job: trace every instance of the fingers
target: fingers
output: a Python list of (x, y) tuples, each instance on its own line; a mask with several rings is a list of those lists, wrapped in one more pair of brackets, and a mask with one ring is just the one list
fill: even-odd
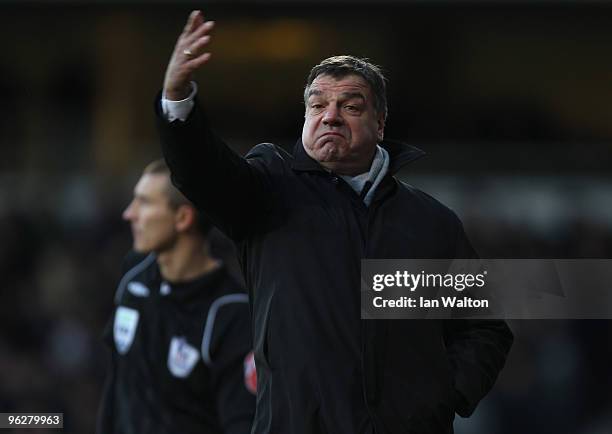
[(215, 21), (204, 21), (204, 17), (201, 11), (195, 10), (189, 16), (183, 32), (180, 36), (177, 44), (175, 52), (184, 57), (185, 61), (193, 60), (201, 56), (204, 52), (204, 48), (210, 41), (210, 33), (215, 25)]
[(196, 57), (203, 53), (204, 49), (211, 39), (209, 35), (207, 35), (198, 39), (188, 46), (188, 51), (192, 53), (191, 57)]
[(188, 35), (194, 31), (204, 20), (203, 15), (200, 10), (195, 10), (190, 13), (187, 22), (183, 31), (183, 35)]
[(201, 11), (195, 10), (189, 16), (187, 22), (183, 31), (179, 38), (181, 40), (188, 44), (210, 32), (214, 26), (214, 21), (205, 21), (203, 15)]
[[(182, 39), (180, 43), (182, 54), (185, 56), (186, 66), (190, 68), (196, 68), (205, 63), (211, 55), (206, 58), (200, 59), (201, 56), (205, 54), (205, 49), (211, 40), (211, 35), (208, 34), (213, 28), (215, 24), (212, 20), (204, 23), (188, 37)], [(195, 62), (191, 62), (194, 60), (199, 60)]]
[(215, 26), (215, 21), (207, 21), (202, 24), (190, 34), (184, 37), (182, 41), (184, 45), (192, 50), (195, 48), (194, 45), (203, 38), (207, 36), (210, 38), (209, 34)]
[(195, 70), (197, 69), (204, 64), (208, 62), (212, 55), (213, 54), (208, 52), (202, 54), (196, 58), (193, 59), (187, 62), (186, 66), (191, 69)]

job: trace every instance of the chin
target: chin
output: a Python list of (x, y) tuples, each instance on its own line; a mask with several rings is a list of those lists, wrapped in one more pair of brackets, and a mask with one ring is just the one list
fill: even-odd
[(327, 162), (334, 162), (342, 159), (343, 154), (343, 150), (341, 146), (332, 142), (327, 142), (315, 151), (314, 153), (318, 161)]
[(146, 254), (151, 252), (151, 249), (146, 248), (146, 246), (142, 246), (141, 244), (134, 242), (132, 248), (135, 252), (139, 253)]

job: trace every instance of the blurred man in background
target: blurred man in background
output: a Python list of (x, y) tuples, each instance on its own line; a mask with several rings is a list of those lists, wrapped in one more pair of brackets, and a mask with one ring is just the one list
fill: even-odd
[(180, 433), (185, 434), (244, 434), (249, 432), (254, 411), (256, 386), (247, 295), (237, 282), (232, 279), (221, 262), (210, 255), (207, 237), (211, 225), (170, 182), (169, 171), (163, 160), (157, 160), (146, 167), (134, 190), (133, 199), (123, 214), (123, 218), (130, 222), (133, 236), (133, 252), (127, 256), (115, 297), (116, 308), (107, 329), (106, 339), (112, 350), (112, 359), (98, 420), (98, 434)]

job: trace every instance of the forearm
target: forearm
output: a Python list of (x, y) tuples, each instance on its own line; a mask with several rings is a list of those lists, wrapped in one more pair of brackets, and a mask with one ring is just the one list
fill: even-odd
[(212, 131), (202, 110), (196, 102), (185, 121), (178, 120), (168, 121), (161, 108), (160, 97), (156, 102), (157, 122), (163, 153), (172, 173), (172, 179), (177, 188), (202, 211), (211, 218), (216, 225), (232, 238), (237, 239), (249, 229), (244, 225), (256, 219), (245, 220), (245, 216), (256, 214), (263, 202), (263, 191), (261, 174), (257, 173), (245, 160), (234, 152)]

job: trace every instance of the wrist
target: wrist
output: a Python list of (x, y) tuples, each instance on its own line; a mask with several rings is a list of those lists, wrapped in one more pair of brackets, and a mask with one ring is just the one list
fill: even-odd
[(187, 99), (190, 95), (192, 91), (192, 87), (191, 83), (187, 83), (185, 86), (173, 88), (169, 87), (164, 87), (163, 96), (166, 99), (172, 101), (181, 101)]

